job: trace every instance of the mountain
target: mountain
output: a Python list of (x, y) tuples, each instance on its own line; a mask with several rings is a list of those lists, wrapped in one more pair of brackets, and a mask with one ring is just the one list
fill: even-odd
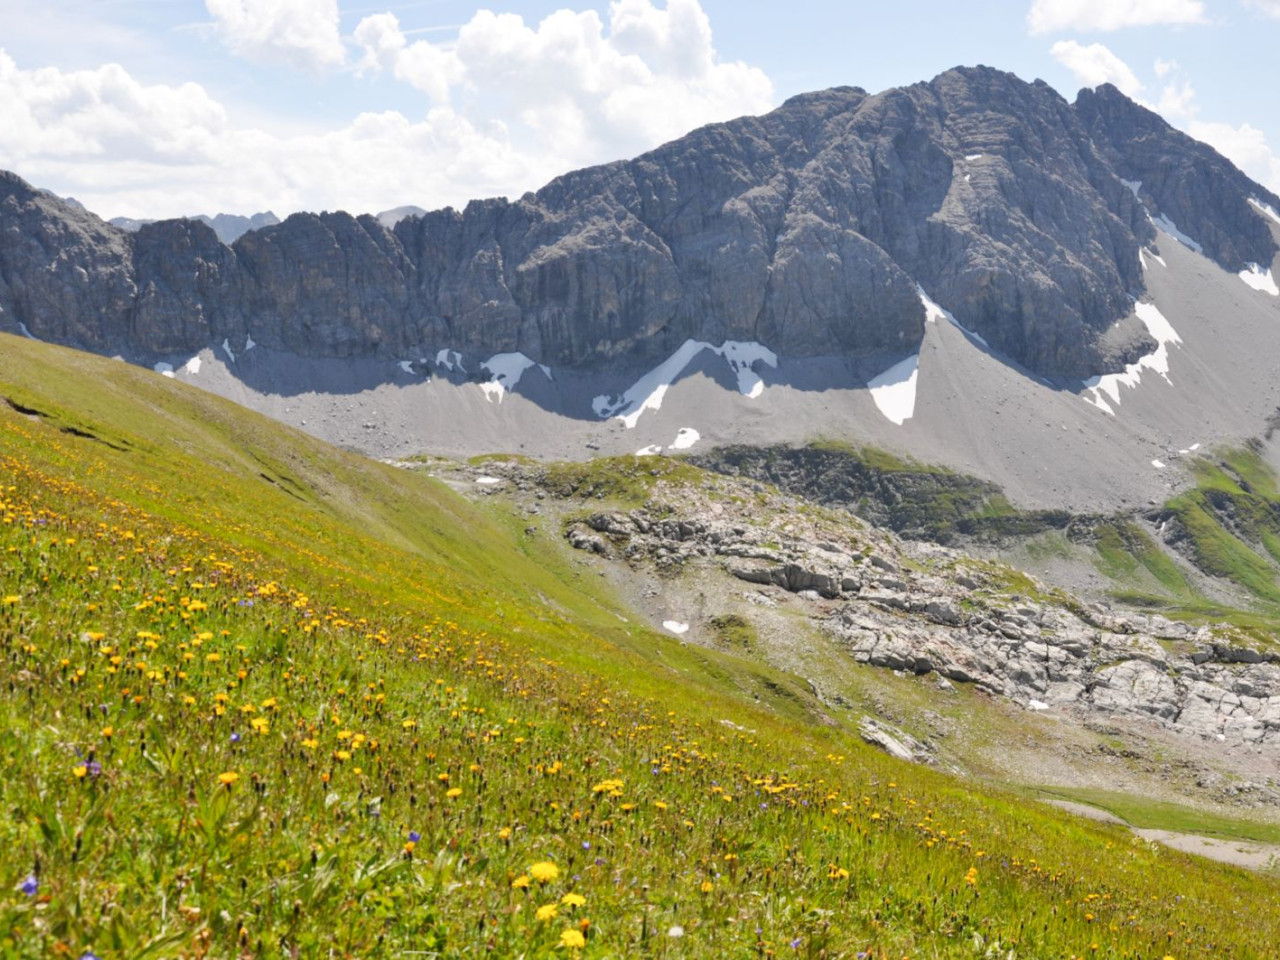
[[(249, 231), (277, 224), (281, 222), (272, 212), (268, 211), (248, 216), (225, 214), (218, 214), (212, 217), (201, 215), (185, 218), (201, 222), (211, 227), (222, 242), (229, 245)], [(153, 220), (116, 217), (107, 222), (127, 232), (136, 232), (142, 227), (157, 222)]]
[(1073, 104), (1043, 84), (980, 66), (875, 95), (847, 87), (795, 97), (769, 114), (708, 126), (635, 159), (572, 172), (517, 200), (490, 199), (384, 223), (369, 215), (299, 213), (226, 244), (198, 220), (162, 221), (126, 234), (5, 174), (0, 189), (0, 327), (127, 359), (224, 394), (337, 443), (386, 459), (428, 450), (459, 454), (507, 451), (554, 457), (833, 439), (880, 447), (997, 482), (1019, 506), (1084, 510), (1161, 501), (1186, 480), (1184, 452), (1255, 436), (1280, 404), (1269, 359), (1280, 347), (1280, 291), (1271, 272), (1280, 242), (1280, 199), (1109, 85), (1081, 92)]
[[(110, 269), (80, 310), (68, 315), (63, 292), (39, 296), (29, 274), (48, 265), (7, 244), (0, 252), (8, 287), (0, 305), (38, 337), (92, 347), (159, 353), (243, 338), (310, 356), (424, 355), (434, 346), (493, 353), (518, 351), (552, 366), (665, 357), (687, 339), (760, 341), (786, 356), (840, 356), (914, 350), (921, 342), (926, 317), (917, 286), (1000, 352), (1042, 376), (1081, 377), (1118, 370), (1151, 345), (1139, 326), (1117, 341), (1103, 336), (1145, 288), (1138, 250), (1157, 238), (1151, 216), (1175, 224), (1226, 270), (1270, 263), (1278, 247), (1248, 200), (1280, 208), (1280, 199), (1249, 181), (1209, 148), (1188, 139), (1109, 86), (1069, 104), (1049, 87), (986, 68), (952, 70), (929, 82), (876, 95), (846, 87), (794, 98), (766, 116), (709, 126), (639, 158), (567, 174), (517, 201), (489, 200), (402, 220), (390, 230), (372, 216), (300, 214), (237, 239), (232, 255), (218, 253), (192, 221), (146, 225), (130, 241), (102, 236), (96, 250), (62, 247), (68, 272)], [(4, 224), (27, 236), (89, 217), (36, 199), (33, 190), (11, 176), (4, 181)], [(136, 291), (122, 302), (111, 294), (120, 284)], [(197, 301), (202, 308), (196, 320), (180, 320)]]
[(381, 225), (390, 229), (402, 220), (408, 217), (419, 217), (424, 216), (429, 212), (420, 207), (407, 205), (383, 211), (377, 214), (376, 218)]

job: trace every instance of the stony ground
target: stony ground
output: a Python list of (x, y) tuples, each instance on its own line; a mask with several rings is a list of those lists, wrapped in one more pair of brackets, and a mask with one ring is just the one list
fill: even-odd
[(642, 504), (617, 504), (550, 481), (546, 469), (526, 462), (492, 460), (474, 468), (439, 462), (431, 467), (457, 488), (519, 514), (531, 526), (570, 549), (583, 571), (605, 578), (632, 606), (683, 641), (755, 657), (804, 679), (832, 714), (859, 724), (866, 739), (897, 755), (965, 773), (1026, 786), (1113, 791), (1275, 819), (1280, 813), (1280, 767), (1273, 750), (1280, 724), (1280, 668), (1271, 652), (1251, 649), (1246, 638), (1227, 626), (1199, 626), (1079, 600), (1008, 567), (932, 545), (904, 541), (842, 512), (825, 510), (756, 483), (698, 473), (694, 482), (657, 480)]

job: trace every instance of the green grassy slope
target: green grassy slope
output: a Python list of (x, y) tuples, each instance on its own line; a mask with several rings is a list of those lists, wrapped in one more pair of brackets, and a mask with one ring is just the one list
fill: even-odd
[(17, 957), (407, 956), (637, 956), (1112, 957), (1269, 956), (1280, 930), (1277, 881), (1148, 847), (1115, 828), (1093, 826), (884, 757), (819, 719), (819, 708), (798, 688), (755, 705), (740, 690), (786, 690), (790, 680), (726, 652), (694, 651), (623, 621), (626, 612), (511, 521), (481, 512), (430, 479), (343, 454), (205, 394), (127, 366), (3, 336), (0, 343), (0, 497), (0, 905), (0, 954)]

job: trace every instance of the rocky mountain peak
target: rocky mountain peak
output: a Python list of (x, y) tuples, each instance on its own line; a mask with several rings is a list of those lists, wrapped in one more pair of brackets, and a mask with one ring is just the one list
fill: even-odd
[(1069, 103), (1047, 85), (980, 65), (952, 69), (926, 82), (876, 93), (846, 86), (793, 97), (769, 114), (710, 125), (631, 160), (574, 171), (515, 201), (494, 198), (387, 222), (340, 213), (299, 214), (241, 235), (231, 247), (211, 243), (208, 229), (157, 225), (128, 236), (6, 174), (0, 182), (0, 309), (11, 327), (20, 321), (36, 336), (98, 349), (126, 347), (136, 356), (195, 350), (232, 335), (307, 356), (429, 356), (442, 347), (490, 354), (517, 351), (548, 365), (590, 367), (626, 358), (639, 364), (667, 356), (687, 339), (759, 341), (785, 357), (906, 355), (918, 349), (926, 322), (921, 290), (1006, 358), (1046, 377), (1079, 378), (1118, 369), (1151, 346), (1143, 332), (1118, 337), (1111, 329), (1146, 289), (1138, 249), (1158, 243), (1154, 222), (1176, 230), (1229, 270), (1271, 262), (1277, 246), (1249, 199), (1280, 207), (1280, 202), (1217, 155), (1106, 85)]

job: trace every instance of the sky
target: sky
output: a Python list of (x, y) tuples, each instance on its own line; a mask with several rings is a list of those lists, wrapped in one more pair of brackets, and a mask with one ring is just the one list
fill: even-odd
[(1275, 95), (1280, 44), (1280, 0), (1001, 0), (997, 2), (817, 0), (760, 3), (749, 0), (496, 0), (488, 7), (448, 0), (3, 0), (0, 4), (0, 166), (60, 195), (74, 197), (103, 217), (155, 218), (199, 214), (345, 210), (362, 214), (409, 204), (431, 209), (496, 195), (516, 197), (571, 169), (633, 156), (706, 123), (767, 111), (797, 93), (839, 85), (859, 86), (871, 92), (930, 79), (952, 66), (983, 64), (1049, 83), (1070, 101), (1081, 87), (1110, 82), (1192, 135), (1215, 146), (1257, 181), (1280, 193), (1280, 99)]

